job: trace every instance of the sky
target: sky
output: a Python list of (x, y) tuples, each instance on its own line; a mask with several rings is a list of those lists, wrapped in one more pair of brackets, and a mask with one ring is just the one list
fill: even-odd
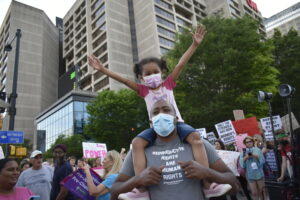
[[(44, 10), (44, 11), (55, 24), (55, 17), (57, 16), (63, 18), (64, 16), (71, 7), (76, 0), (18, 0), (18, 1), (31, 6)], [(263, 16), (267, 18), (283, 10), (300, 1), (300, 0), (253, 0), (257, 5)], [(11, 2), (11, 0), (0, 0), (0, 23), (1, 25), (9, 6)]]

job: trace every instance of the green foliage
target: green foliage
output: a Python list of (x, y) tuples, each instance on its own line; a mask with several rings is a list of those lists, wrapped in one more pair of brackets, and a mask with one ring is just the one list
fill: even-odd
[(57, 145), (58, 144), (63, 144), (67, 146), (67, 156), (74, 156), (78, 158), (80, 158), (83, 156), (82, 143), (82, 142), (86, 141), (84, 135), (78, 134), (74, 134), (76, 135), (69, 136), (61, 135), (57, 138), (55, 142), (48, 151), (45, 152), (44, 155), (45, 158), (53, 158), (53, 147)]
[[(275, 45), (274, 52), (274, 56), (275, 60), (274, 65), (280, 72), (279, 79), (282, 84), (289, 84), (297, 89), (292, 100), (292, 110), (299, 121), (300, 119), (300, 91), (299, 93), (300, 87), (300, 37), (296, 31), (292, 29), (287, 34), (283, 36), (279, 31), (275, 31), (274, 36), (269, 40)], [(283, 108), (287, 105), (284, 105), (282, 98), (277, 94), (273, 100), (273, 105), (274, 113), (278, 114), (283, 115), (287, 114), (287, 110)]]
[(119, 150), (123, 147), (128, 148), (132, 139), (139, 133), (149, 127), (149, 122), (146, 108), (144, 100), (131, 90), (125, 89), (118, 91), (104, 91), (99, 94), (96, 99), (87, 106), (87, 109), (90, 116), (84, 132), (95, 141), (107, 144), (107, 149), (114, 149)]
[[(258, 27), (258, 23), (247, 17), (240, 19), (232, 19), (210, 18), (204, 19), (201, 23), (206, 25), (207, 33), (204, 39), (187, 65), (178, 82), (178, 86), (175, 91), (176, 98), (180, 110), (186, 122), (196, 127), (201, 127), (212, 128), (214, 124), (223, 121), (233, 118), (232, 110), (237, 109), (243, 109), (249, 116), (254, 115), (258, 117), (263, 117), (267, 115), (267, 105), (264, 103), (258, 103), (256, 95), (259, 90), (269, 91), (275, 93), (278, 83), (277, 76), (279, 71), (272, 66), (273, 62), (272, 52), (273, 48), (272, 43), (263, 40), (263, 37), (257, 33)], [(192, 38), (188, 33), (179, 35), (174, 49), (169, 52), (166, 56), (169, 66), (173, 67), (177, 64), (179, 59), (192, 42)]]

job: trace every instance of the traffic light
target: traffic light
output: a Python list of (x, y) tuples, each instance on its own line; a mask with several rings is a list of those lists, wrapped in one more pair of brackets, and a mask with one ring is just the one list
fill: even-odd
[[(5, 103), (6, 99), (6, 92), (0, 92), (0, 99), (4, 101)], [(0, 107), (0, 113), (4, 113), (5, 112), (5, 108), (4, 107)]]
[(12, 156), (16, 155), (16, 146), (12, 145), (9, 145), (9, 155)]

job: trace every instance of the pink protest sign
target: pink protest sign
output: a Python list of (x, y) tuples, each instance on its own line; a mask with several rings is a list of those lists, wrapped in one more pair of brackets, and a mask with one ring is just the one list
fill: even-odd
[(244, 138), (248, 135), (246, 134), (238, 134), (240, 135), (236, 135), (235, 138), (237, 148), (239, 152), (242, 152), (242, 149), (245, 148), (246, 148), (246, 147), (243, 142)]
[(92, 143), (82, 142), (83, 150), (83, 157), (86, 158), (104, 158), (106, 155), (107, 151), (106, 144), (102, 143)]

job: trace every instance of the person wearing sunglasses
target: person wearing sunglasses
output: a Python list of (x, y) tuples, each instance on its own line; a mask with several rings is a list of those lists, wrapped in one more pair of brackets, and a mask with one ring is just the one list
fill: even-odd
[(32, 167), (27, 169), (28, 170), (23, 171), (18, 180), (17, 185), (17, 186), (22, 187), (26, 187), (32, 191), (32, 192), (37, 195), (41, 197), (39, 198), (45, 200), (50, 200), (50, 195), (51, 187), (53, 176), (53, 169), (47, 166), (42, 164), (43, 162), (43, 156), (41, 151), (36, 150), (31, 153), (30, 160)]
[(265, 160), (261, 150), (258, 148), (254, 146), (254, 141), (255, 142), (253, 138), (249, 136), (247, 136), (243, 141), (246, 147), (243, 151), (240, 156), (240, 163), (241, 167), (245, 168), (246, 174), (246, 178), (249, 184), (253, 199), (256, 200), (261, 199), (265, 199), (266, 195), (264, 191), (265, 186), (264, 179), (263, 164), (264, 166)]

